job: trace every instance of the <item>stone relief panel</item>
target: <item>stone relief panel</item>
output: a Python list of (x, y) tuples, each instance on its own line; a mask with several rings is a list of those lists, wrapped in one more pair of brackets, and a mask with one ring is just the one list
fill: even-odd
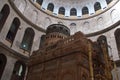
[(77, 23), (71, 23), (70, 26), (70, 30), (71, 34), (73, 34), (77, 31), (76, 24)]
[(87, 21), (83, 23), (83, 27), (89, 27), (89, 22)]
[(47, 28), (52, 22), (50, 18), (48, 17), (46, 17), (44, 21), (43, 19), (44, 23), (43, 27), (44, 25), (44, 29), (48, 29)]
[(115, 9), (113, 9), (110, 14), (111, 16), (112, 21), (113, 23), (119, 20), (119, 16), (120, 18), (118, 11)]
[(38, 12), (36, 10), (33, 10), (32, 14), (31, 12), (31, 16), (32, 18), (31, 19), (33, 23), (34, 21), (35, 25), (38, 19)]
[(103, 23), (103, 17), (99, 17), (97, 20), (97, 24), (101, 26)]
[(90, 27), (90, 23), (87, 21), (83, 23), (83, 30), (82, 30), (85, 34), (89, 33), (90, 29), (89, 31)]
[(103, 21), (104, 23), (103, 17), (99, 17), (97, 20), (97, 28), (99, 29), (104, 26)]
[(27, 1), (25, 0), (14, 0), (14, 2), (16, 6), (20, 11), (21, 13), (25, 13), (24, 12), (27, 6)]

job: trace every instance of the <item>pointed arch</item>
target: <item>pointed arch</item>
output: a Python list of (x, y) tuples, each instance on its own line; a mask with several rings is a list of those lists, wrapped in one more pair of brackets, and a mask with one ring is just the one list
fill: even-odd
[(32, 47), (34, 37), (35, 33), (33, 29), (31, 28), (27, 28), (25, 31), (22, 42), (21, 43), (21, 48), (25, 50), (30, 52)]
[(15, 18), (14, 19), (7, 34), (6, 39), (7, 40), (11, 43), (13, 43), (15, 37), (17, 32), (20, 25), (20, 21), (17, 17)]
[(6, 4), (5, 4), (2, 9), (0, 13), (0, 31), (1, 31), (7, 19), (10, 12), (10, 9), (8, 5)]

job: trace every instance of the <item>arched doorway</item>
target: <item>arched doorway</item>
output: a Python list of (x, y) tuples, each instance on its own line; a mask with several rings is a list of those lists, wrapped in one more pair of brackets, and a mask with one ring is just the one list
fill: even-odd
[[(99, 57), (101, 60), (101, 62), (105, 63), (104, 55), (105, 57), (105, 55), (109, 55), (108, 52), (108, 45), (106, 36), (102, 35), (98, 37), (97, 42), (99, 46), (100, 51), (99, 52)], [(103, 48), (104, 49), (106, 49), (107, 53), (108, 54), (104, 54)]]
[(118, 53), (120, 58), (120, 28), (116, 30), (114, 34), (115, 35), (116, 43), (118, 51)]
[(100, 46), (103, 45), (105, 45), (105, 47), (108, 51), (108, 45), (106, 36), (102, 35), (98, 38), (98, 40), (97, 41)]
[(14, 66), (13, 72), (12, 75), (11, 80), (24, 80), (24, 76), (26, 71), (26, 66), (23, 62), (19, 61), (17, 61)]
[(2, 54), (0, 54), (0, 80), (1, 80), (2, 75), (6, 64), (7, 60), (6, 56)]

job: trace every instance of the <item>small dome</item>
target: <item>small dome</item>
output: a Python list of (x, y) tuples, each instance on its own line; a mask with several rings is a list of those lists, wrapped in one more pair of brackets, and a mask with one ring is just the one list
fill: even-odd
[(46, 31), (46, 35), (47, 34), (51, 33), (56, 32), (64, 34), (68, 36), (70, 36), (70, 29), (64, 25), (62, 24), (53, 24), (49, 26), (48, 27)]

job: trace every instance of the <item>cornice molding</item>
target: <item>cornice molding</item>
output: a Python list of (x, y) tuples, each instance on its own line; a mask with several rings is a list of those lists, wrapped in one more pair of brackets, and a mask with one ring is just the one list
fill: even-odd
[(0, 43), (0, 47), (8, 51), (10, 54), (7, 54), (15, 57), (16, 57), (16, 58), (25, 62), (30, 58), (28, 57), (23, 55), (15, 51), (1, 42)]
[(119, 21), (113, 24), (107, 28), (100, 31), (94, 32), (95, 33), (86, 34), (86, 37), (91, 37), (99, 35), (109, 31), (119, 26), (120, 24), (120, 19)]

